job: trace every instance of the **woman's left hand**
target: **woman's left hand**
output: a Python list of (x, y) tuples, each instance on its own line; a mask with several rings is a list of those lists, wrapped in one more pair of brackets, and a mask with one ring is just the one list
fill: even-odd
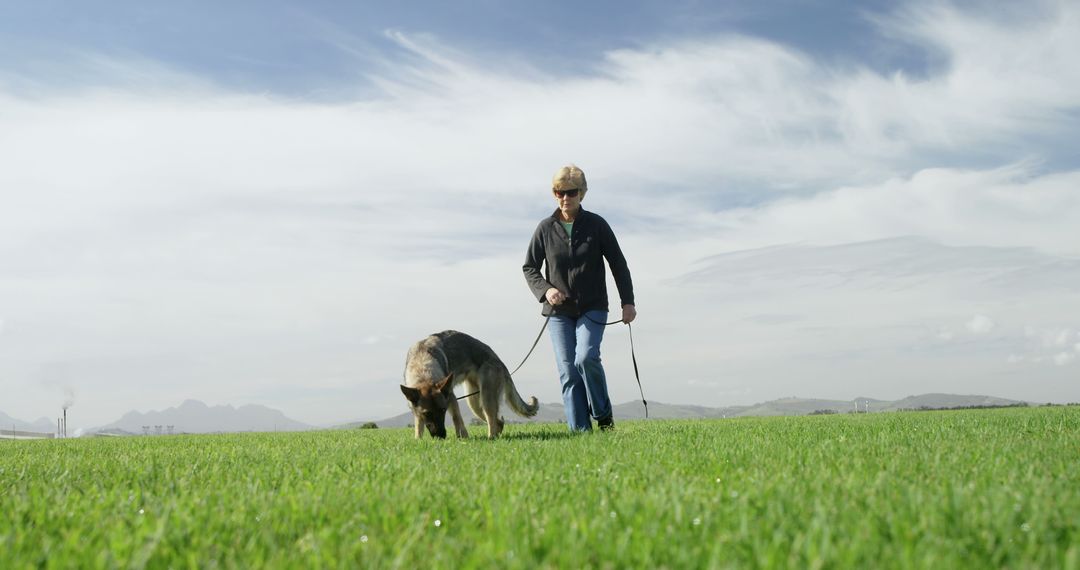
[(627, 324), (631, 323), (635, 319), (637, 314), (636, 309), (634, 305), (624, 305), (622, 308), (622, 321)]

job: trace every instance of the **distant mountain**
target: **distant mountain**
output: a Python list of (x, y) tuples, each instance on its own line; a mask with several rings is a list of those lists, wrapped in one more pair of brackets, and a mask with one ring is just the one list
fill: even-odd
[[(688, 419), (733, 417), (742, 411), (745, 407), (734, 407), (716, 408), (692, 405), (674, 405), (654, 401), (648, 403), (648, 419)], [(636, 400), (613, 406), (613, 416), (617, 419), (645, 419), (645, 407), (640, 400)]]
[[(1021, 405), (1025, 402), (980, 395), (924, 394), (891, 401), (862, 397), (851, 400), (836, 400), (805, 398), (784, 398), (751, 405), (716, 408), (691, 405), (678, 405), (655, 402), (648, 402), (648, 418), (655, 419), (730, 418), (744, 416), (776, 416), (805, 415), (826, 411), (841, 413), (858, 410), (871, 412), (968, 407)], [(555, 403), (543, 403), (536, 417), (527, 419), (519, 417), (504, 405), (499, 409), (508, 423), (563, 423), (565, 419), (562, 405)], [(613, 414), (616, 419), (645, 419), (645, 408), (640, 399), (613, 406)], [(375, 422), (380, 427), (412, 426), (413, 418), (411, 411)], [(475, 417), (467, 407), (463, 405), (463, 417), (468, 423)], [(342, 429), (357, 427), (365, 423), (361, 421), (335, 426)]]
[(924, 394), (917, 396), (910, 396), (894, 402), (884, 402), (887, 406), (882, 409), (890, 411), (896, 410), (930, 408), (992, 406), (1016, 405), (1022, 402), (988, 396), (970, 395), (936, 394)]
[(28, 422), (16, 419), (0, 411), (0, 429), (7, 430), (15, 429), (17, 431), (23, 431), (45, 433), (54, 433), (56, 430), (56, 421), (43, 417), (38, 419), (33, 422)]
[(187, 400), (179, 406), (160, 411), (152, 411), (144, 413), (133, 411), (126, 414), (118, 421), (88, 431), (98, 432), (143, 434), (143, 426), (148, 426), (152, 433), (156, 430), (156, 426), (162, 426), (162, 430), (168, 430), (167, 426), (173, 426), (173, 433), (255, 432), (284, 431), (298, 431), (312, 429), (314, 427), (286, 417), (281, 411), (258, 405), (245, 405), (237, 408), (230, 405), (208, 407), (205, 403), (195, 400)]
[[(905, 410), (958, 408), (965, 407), (1022, 405), (1026, 402), (980, 395), (924, 394), (895, 401), (890, 401), (861, 397), (851, 400), (836, 400), (790, 397), (744, 406), (734, 406), (722, 408), (707, 408), (695, 406), (675, 406), (649, 401), (649, 418), (691, 418), (806, 415), (828, 411), (842, 413), (853, 411), (879, 412)], [(615, 417), (627, 419), (645, 419), (644, 408), (639, 400), (614, 407)]]

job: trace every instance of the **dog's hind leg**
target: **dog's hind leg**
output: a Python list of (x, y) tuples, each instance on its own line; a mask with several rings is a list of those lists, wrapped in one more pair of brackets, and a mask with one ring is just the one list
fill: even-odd
[[(490, 388), (481, 393), (481, 403), (486, 421), (488, 426), (488, 437), (492, 439), (497, 438), (501, 433), (504, 426), (504, 421), (498, 416), (499, 408), (499, 402), (502, 397), (501, 385), (493, 382), (480, 381)], [(485, 370), (480, 373), (490, 373), (490, 370)]]
[(480, 419), (484, 419), (485, 416), (481, 402), (478, 385), (467, 378), (462, 384), (462, 388), (465, 394), (468, 394), (466, 401), (470, 409), (475, 416)]
[(488, 436), (491, 440), (497, 438), (501, 433), (503, 431), (504, 423), (503, 419), (497, 416), (497, 410), (485, 413), (488, 427)]
[(458, 401), (451, 395), (449, 402), (448, 408), (451, 413), (452, 418), (457, 436), (460, 438), (468, 438), (468, 432), (464, 421), (461, 415)]

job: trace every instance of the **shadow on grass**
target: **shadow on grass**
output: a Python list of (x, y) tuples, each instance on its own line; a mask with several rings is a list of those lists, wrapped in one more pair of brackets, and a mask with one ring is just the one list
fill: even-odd
[(555, 440), (562, 440), (576, 437), (580, 437), (581, 434), (572, 433), (567, 430), (561, 431), (548, 431), (518, 431), (510, 432), (504, 431), (500, 436), (501, 439), (512, 440), (534, 440), (538, 441)]

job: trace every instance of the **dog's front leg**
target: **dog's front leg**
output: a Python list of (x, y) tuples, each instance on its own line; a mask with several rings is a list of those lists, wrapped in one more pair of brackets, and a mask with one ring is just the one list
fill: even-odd
[(419, 415), (414, 414), (414, 418), (415, 438), (420, 439), (423, 433), (423, 424)]
[(458, 401), (451, 396), (450, 402), (448, 407), (451, 413), (452, 418), (457, 436), (460, 438), (467, 438), (468, 436), (466, 425), (461, 415)]

